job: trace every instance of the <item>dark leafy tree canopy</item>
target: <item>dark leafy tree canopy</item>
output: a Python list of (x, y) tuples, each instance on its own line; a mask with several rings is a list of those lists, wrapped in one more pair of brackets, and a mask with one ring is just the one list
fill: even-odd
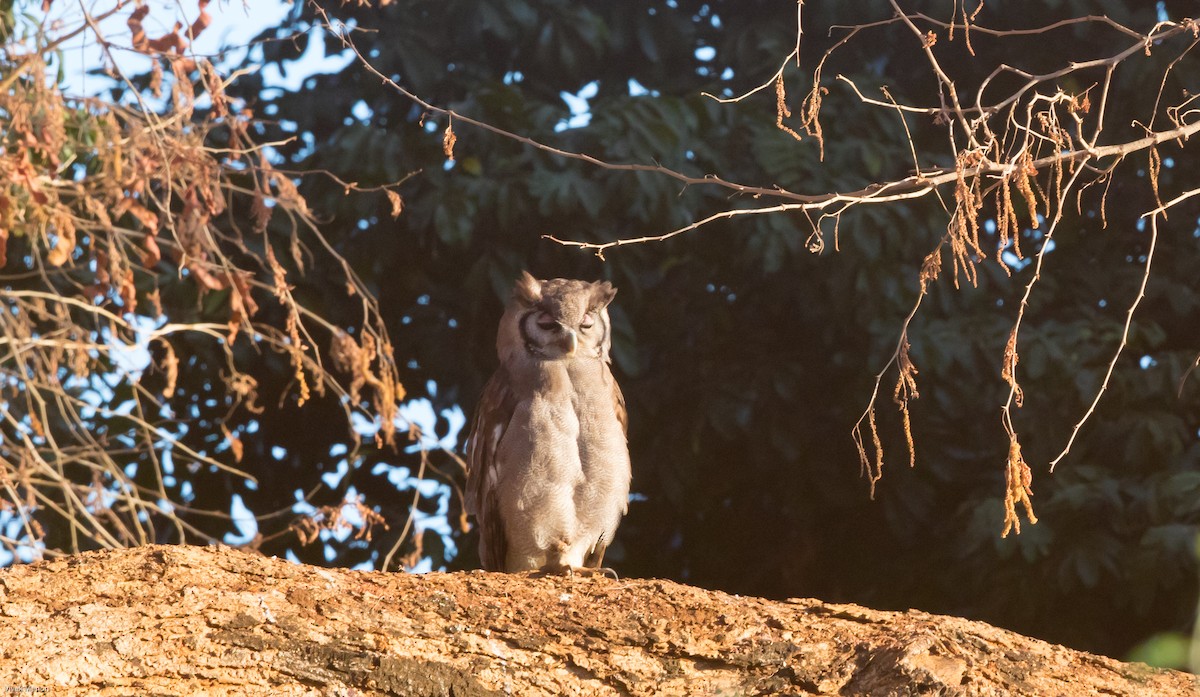
[[(311, 75), (295, 92), (270, 86), (261, 70), (240, 76), (226, 91), (256, 117), (250, 136), (273, 145), (271, 167), (293, 178), (319, 232), (337, 254), (300, 254), (306, 273), (288, 275), (295, 300), (360, 339), (372, 320), (362, 297), (374, 297), (409, 397), (426, 398), (438, 421), (431, 437), (451, 442), (496, 362), (493, 337), (503, 301), (516, 274), (610, 279), (620, 291), (613, 306), (615, 365), (629, 405), (635, 498), (607, 559), (626, 576), (664, 576), (707, 587), (773, 597), (803, 596), (965, 615), (1080, 648), (1120, 655), (1155, 632), (1186, 630), (1196, 614), (1196, 529), (1200, 521), (1200, 377), (1199, 198), (1179, 201), (1164, 219), (1142, 216), (1200, 182), (1192, 144), (1183, 137), (1078, 167), (1037, 169), (1030, 207), (1013, 186), (1015, 240), (995, 202), (1002, 176), (955, 189), (956, 154), (971, 150), (953, 115), (899, 108), (947, 104), (950, 94), (930, 66), (929, 53), (950, 69), (962, 102), (1019, 91), (1028, 77), (1115, 55), (1164, 20), (1180, 23), (1195, 12), (1189, 3), (1127, 3), (1110, 0), (986, 3), (902, 2), (925, 43), (883, 2), (795, 3), (760, 0), (630, 2), (543, 0), (420, 0), (389, 3), (298, 3), (285, 24), (265, 31), (246, 60), (294, 71), (311, 42), (356, 59), (341, 72)], [(315, 506), (336, 506), (352, 491), (390, 527), (371, 538), (304, 546), (285, 534), (258, 541), (263, 551), (316, 563), (380, 565), (398, 540), (406, 556), (454, 568), (476, 568), (475, 540), (460, 520), (459, 465), (450, 454), (365, 439), (346, 425), (345, 402), (329, 396), (298, 403), (290, 358), (235, 343), (242, 370), (255, 376), (261, 413), (238, 412), (225, 425), (238, 430), (246, 479), (231, 474), (191, 479), (192, 506), (226, 511), (234, 493), (256, 514), (292, 515), (299, 490)], [(1186, 105), (1171, 123), (1162, 111), (1197, 91), (1190, 30), (1132, 53), (1112, 71), (1068, 72), (1033, 89), (1061, 99), (1064, 139), (1038, 151), (1051, 158), (1102, 117), (1107, 125), (1095, 146), (1121, 144), (1195, 122)], [(800, 199), (771, 198), (776, 188), (802, 196), (861, 190), (914, 176), (947, 170), (952, 178), (934, 193), (844, 209), (743, 213)], [(1013, 442), (1001, 419), (1010, 418), (1031, 473), (1036, 525), (1019, 508), (1020, 534), (1001, 536), (1013, 489)], [(953, 229), (976, 185), (980, 254), (952, 257)], [(896, 368), (875, 380), (893, 356), (912, 363), (919, 396), (893, 403)], [(668, 233), (728, 211), (739, 211), (665, 240), (586, 250), (547, 238), (597, 244)], [(860, 430), (869, 473), (886, 452), (882, 480), (867, 481), (852, 432), (878, 386), (870, 427)], [(1048, 470), (1100, 390), (1115, 352), (1125, 344), (1101, 398), (1052, 474)], [(288, 307), (262, 297), (259, 322), (285, 327)], [(1068, 22), (1048, 33), (1006, 33), (1091, 15), (1111, 22)], [(216, 518), (196, 523), (217, 539), (237, 526)], [(405, 524), (413, 507), (453, 528)], [(325, 358), (337, 349), (332, 330), (313, 346)], [(928, 275), (931, 252), (945, 244), (938, 279)], [(1005, 357), (1019, 312), (1018, 361)], [(560, 152), (647, 168), (614, 169)], [(705, 181), (710, 174), (750, 188), (742, 191)], [(233, 218), (252, 215), (250, 198), (234, 205)], [(1127, 311), (1149, 280), (1126, 334)], [(286, 217), (276, 215), (270, 232), (284, 236)], [(230, 133), (215, 128), (208, 142), (220, 146)], [(1019, 140), (1016, 128), (987, 157)], [(348, 294), (345, 267), (362, 286)], [(183, 392), (204, 390), (184, 373)]]
[[(803, 594), (969, 614), (1088, 648), (1119, 652), (1155, 627), (1184, 626), (1196, 596), (1193, 545), (1200, 490), (1196, 379), (1183, 379), (1198, 346), (1194, 206), (1178, 209), (1185, 223), (1159, 239), (1157, 266), (1106, 395), (1062, 466), (1051, 477), (1037, 467), (1038, 524), (1000, 540), (1007, 440), (996, 416), (1009, 388), (1001, 376), (1003, 350), (1031, 268), (1026, 261), (980, 266), (977, 287), (937, 281), (908, 333), (923, 395), (911, 408), (917, 467), (893, 469), (868, 502), (849, 432), (916, 296), (921, 260), (946, 230), (945, 211), (935, 197), (846, 213), (815, 255), (811, 224), (800, 213), (720, 221), (666, 242), (606, 250), (605, 260), (546, 241), (544, 235), (595, 242), (663, 233), (730, 208), (730, 192), (648, 172), (608, 171), (425, 110), (359, 65), (310, 80), (303, 91), (262, 96), (258, 109), (297, 117), (265, 137), (302, 136), (282, 152), (300, 167), (329, 169), (342, 179), (377, 185), (420, 172), (401, 187), (405, 210), (393, 221), (384, 196), (348, 196), (330, 179), (310, 178), (304, 189), (355, 266), (374, 284), (394, 326), (398, 354), (410, 359), (406, 384), (438, 383), (437, 406), (470, 405), (495, 361), (491, 342), (502, 299), (516, 273), (610, 278), (620, 289), (614, 354), (630, 403), (637, 493), (612, 557), (625, 574), (673, 576), (703, 585), (774, 596)], [(929, 119), (864, 108), (838, 75), (848, 76), (864, 91), (886, 86), (897, 102), (936, 102), (936, 84), (920, 51), (894, 48), (909, 36), (893, 26), (867, 30), (823, 66), (822, 137), (798, 141), (778, 127), (772, 91), (728, 105), (701, 94), (733, 97), (766, 80), (796, 43), (794, 3), (449, 2), (299, 9), (284, 33), (343, 22), (357, 50), (374, 68), (426, 102), (550, 146), (616, 163), (656, 164), (682, 173), (808, 193), (851, 190), (909, 175), (913, 164), (905, 129), (936, 164), (944, 136)], [(1098, 389), (1142, 275), (1148, 235), (1139, 214), (1154, 207), (1145, 158), (1115, 170), (1102, 213), (1094, 188), (1060, 229), (1022, 334), (1025, 405), (1016, 417), (1030, 464), (1050, 461)], [(1060, 68), (1066, 55), (1091, 58), (1113, 54), (1121, 34), (1078, 25), (1054, 35), (997, 39), (978, 32), (945, 47), (965, 94), (1002, 62), (1036, 74)], [(893, 12), (882, 3), (804, 6), (803, 69), (784, 73), (788, 99), (797, 113), (812, 67), (845, 32), (827, 28), (889, 19)], [(1038, 3), (983, 8), (978, 24), (1006, 30), (1094, 13), (1144, 30), (1160, 10), (1117, 3)], [(1162, 64), (1144, 60), (1117, 71), (1107, 106), (1111, 123), (1128, 124), (1151, 113), (1145, 82)], [(1177, 193), (1190, 178), (1185, 151), (1168, 146), (1158, 186)], [(565, 98), (595, 84), (586, 125), (575, 127)], [(881, 410), (882, 443), (894, 454), (905, 450), (900, 422)], [(1185, 88), (1189, 54), (1168, 78), (1168, 92)], [(330, 30), (306, 33), (335, 53), (346, 49)], [(294, 48), (282, 42), (264, 50), (264, 60), (287, 62)], [(1040, 231), (1022, 223), (1025, 255), (1039, 248)], [(473, 566), (469, 534), (452, 564)], [(442, 150), (447, 125), (457, 137), (451, 162)], [(387, 484), (363, 481), (358, 489), (386, 497)], [(948, 19), (949, 4), (930, 3), (925, 12)], [(752, 206), (755, 198), (735, 196), (734, 208)], [(243, 80), (247, 100), (261, 88)]]

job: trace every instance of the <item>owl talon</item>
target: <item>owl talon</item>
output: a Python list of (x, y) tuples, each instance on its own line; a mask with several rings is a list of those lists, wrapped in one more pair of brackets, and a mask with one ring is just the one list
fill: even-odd
[(603, 575), (607, 577), (611, 577), (614, 581), (619, 581), (620, 577), (614, 569), (607, 567), (597, 567), (589, 570), (595, 573)]

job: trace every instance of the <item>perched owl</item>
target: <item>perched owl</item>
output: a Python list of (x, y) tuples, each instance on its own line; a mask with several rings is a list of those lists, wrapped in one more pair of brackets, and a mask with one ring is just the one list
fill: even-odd
[(617, 292), (608, 282), (591, 283), (564, 279), (538, 280), (524, 271), (500, 320), (497, 342), (500, 366), (486, 386), (475, 413), (467, 444), (468, 464), (466, 511), (475, 514), (480, 532), (480, 555), (484, 569), (513, 572), (538, 569), (557, 574), (598, 567), (627, 507), (631, 473), (626, 437), (627, 418), (623, 396), (610, 371), (610, 324), (607, 307)]

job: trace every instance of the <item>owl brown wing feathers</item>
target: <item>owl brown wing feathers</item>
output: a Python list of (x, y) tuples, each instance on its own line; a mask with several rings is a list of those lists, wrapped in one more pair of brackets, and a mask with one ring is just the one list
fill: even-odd
[[(627, 435), (628, 429), (628, 419), (625, 401), (622, 393), (617, 383), (605, 365), (605, 374), (612, 386), (612, 392), (613, 404), (617, 420), (621, 425), (623, 433)], [(597, 568), (601, 566), (609, 541), (601, 538), (596, 543), (590, 551), (584, 561), (584, 567)], [(621, 514), (627, 513), (627, 503)]]
[(506, 432), (516, 406), (516, 398), (508, 386), (508, 380), (502, 367), (492, 377), (486, 385), (475, 414), (468, 442), (468, 465), (465, 507), (467, 512), (475, 515), (480, 529), (480, 555), (483, 568), (487, 570), (503, 571), (507, 552), (507, 543), (497, 495), (496, 485), (498, 478), (496, 455), (499, 444)]
[(605, 365), (605, 371), (612, 386), (612, 395), (617, 419), (621, 425), (624, 434), (628, 435), (628, 419), (625, 401), (622, 393), (616, 381), (612, 377), (611, 373)]

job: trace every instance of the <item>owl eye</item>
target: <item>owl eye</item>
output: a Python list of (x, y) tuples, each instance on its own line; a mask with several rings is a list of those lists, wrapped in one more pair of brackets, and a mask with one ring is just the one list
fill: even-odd
[(557, 330), (558, 324), (548, 313), (543, 312), (538, 314), (535, 320), (539, 328), (549, 331)]
[(588, 313), (583, 316), (580, 326), (583, 328), (589, 328), (593, 326), (595, 322), (594, 316), (590, 313)]

